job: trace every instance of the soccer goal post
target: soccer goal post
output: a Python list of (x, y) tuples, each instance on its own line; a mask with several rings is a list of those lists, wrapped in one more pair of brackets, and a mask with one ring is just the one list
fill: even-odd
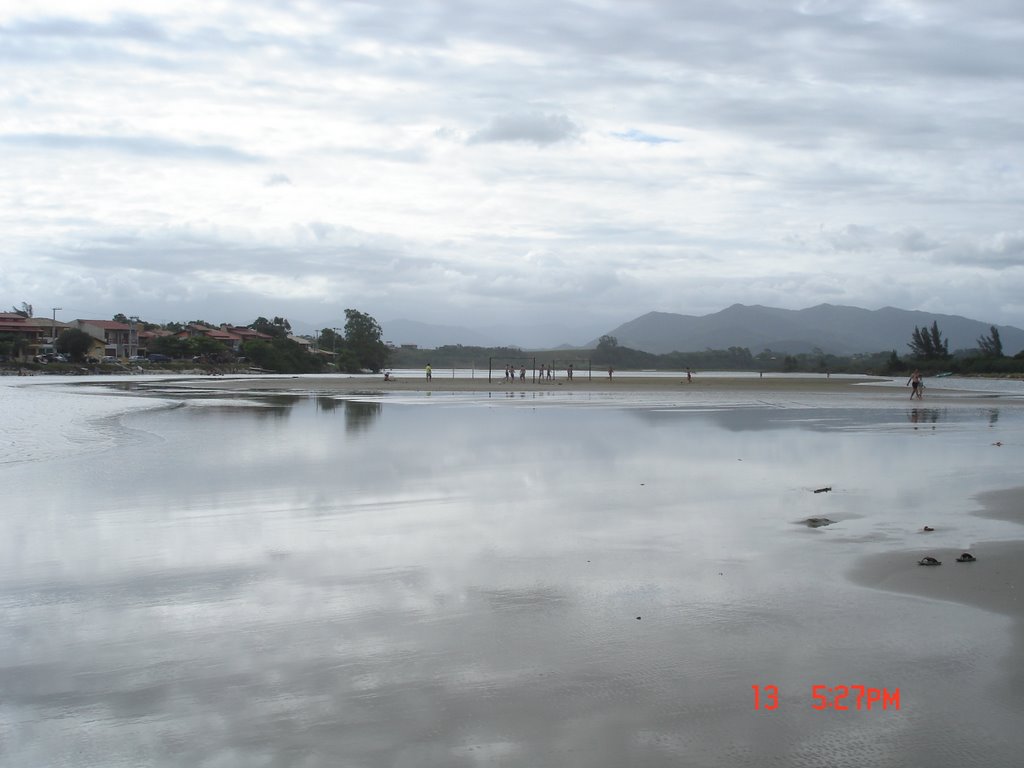
[(554, 371), (554, 375), (562, 375), (568, 380), (573, 380), (574, 376), (586, 374), (588, 381), (592, 380), (592, 358), (572, 357), (565, 358), (556, 358), (551, 361), (549, 368)]
[[(496, 365), (503, 365), (505, 381), (509, 381), (510, 373), (512, 380), (525, 381), (526, 375), (530, 375), (531, 381), (536, 382), (536, 357), (520, 356), (488, 357), (488, 382), (491, 383), (496, 373)], [(527, 362), (530, 366), (527, 372)]]

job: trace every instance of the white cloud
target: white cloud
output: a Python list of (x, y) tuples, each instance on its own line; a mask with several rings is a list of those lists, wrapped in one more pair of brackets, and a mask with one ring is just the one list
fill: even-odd
[(469, 144), (500, 142), (524, 142), (543, 146), (578, 138), (582, 131), (565, 114), (520, 113), (495, 116), (486, 127), (471, 134), (467, 140)]
[(169, 318), (184, 311), (215, 320), (229, 313), (326, 317), (354, 305), (375, 315), (470, 325), (491, 314), (515, 323), (575, 318), (613, 325), (650, 310), (711, 312), (738, 301), (797, 308), (827, 302), (943, 309), (1022, 327), (1020, 201), (1024, 196), (1024, 121), (1016, 107), (1024, 93), (1024, 8), (1007, 2), (792, 2), (758, 6), (737, 2), (646, 3), (548, 2), (489, 4), (412, 0), (400, 15), (379, 4), (184, 1), (152, 8), (123, 0), (47, 0), (40, 9), (21, 3), (0, 3), (0, 57), (7, 75), (0, 96), (0, 225), (5, 233), (0, 269), (7, 304), (78, 305)]

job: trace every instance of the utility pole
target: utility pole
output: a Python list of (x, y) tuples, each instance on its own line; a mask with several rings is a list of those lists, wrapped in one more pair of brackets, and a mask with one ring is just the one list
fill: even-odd
[(128, 351), (128, 357), (130, 358), (137, 355), (138, 347), (138, 335), (136, 325), (139, 321), (139, 316), (131, 316), (129, 319), (130, 330), (129, 328)]
[(52, 316), (51, 339), (51, 344), (56, 352), (55, 345), (56, 336), (55, 329), (55, 316), (56, 312), (63, 309), (60, 307), (53, 307), (52, 310)]

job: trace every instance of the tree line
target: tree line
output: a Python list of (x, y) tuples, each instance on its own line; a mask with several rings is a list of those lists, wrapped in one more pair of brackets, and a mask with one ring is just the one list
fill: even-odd
[[(266, 318), (261, 316), (246, 326), (269, 338), (244, 341), (237, 355), (223, 342), (202, 334), (181, 335), (191, 324), (215, 328), (220, 325), (199, 320), (158, 324), (136, 319), (135, 324), (139, 330), (164, 330), (171, 334), (153, 337), (147, 344), (147, 353), (164, 355), (173, 360), (199, 361), (212, 365), (229, 365), (244, 362), (262, 369), (281, 373), (358, 372), (380, 372), (387, 363), (390, 351), (382, 339), (382, 330), (374, 317), (355, 309), (346, 309), (344, 329), (326, 328), (317, 333), (318, 338), (301, 337), (314, 345), (312, 350), (292, 337), (290, 321), (282, 317)], [(57, 351), (68, 356), (72, 362), (85, 363), (96, 339), (78, 328), (67, 328), (59, 334), (54, 345)], [(27, 344), (24, 338), (0, 334), (0, 354), (20, 354)], [(121, 313), (112, 318), (115, 322), (129, 323), (130, 319)]]
[[(346, 309), (344, 328), (323, 328), (314, 338), (303, 337), (316, 345), (312, 353), (291, 337), (291, 325), (284, 317), (259, 317), (247, 326), (269, 338), (244, 342), (240, 354), (250, 365), (280, 373), (379, 372), (386, 366), (421, 367), (429, 363), (436, 367), (485, 368), (490, 360), (520, 360), (527, 356), (537, 357), (539, 361), (575, 361), (578, 370), (586, 358), (598, 368), (673, 370), (694, 369), (895, 374), (918, 368), (924, 373), (1003, 374), (1024, 373), (1024, 350), (1012, 357), (1005, 356), (997, 327), (977, 339), (977, 348), (952, 352), (937, 323), (913, 329), (905, 356), (894, 350), (848, 356), (835, 355), (816, 349), (809, 353), (785, 354), (766, 349), (755, 355), (746, 347), (657, 354), (622, 346), (614, 336), (602, 336), (594, 349), (525, 350), (514, 347), (486, 347), (447, 345), (432, 349), (390, 349), (382, 340), (382, 329), (373, 317), (356, 309)], [(147, 350), (178, 360), (198, 359), (214, 365), (241, 362), (225, 344), (201, 334), (191, 336), (165, 335), (152, 339)], [(95, 339), (79, 329), (65, 329), (56, 340), (56, 348), (77, 362), (84, 361)], [(192, 324), (219, 327), (201, 320), (159, 325), (137, 320), (135, 325), (142, 330), (163, 330), (178, 334)], [(0, 334), (0, 355), (18, 355), (25, 347), (25, 340)], [(130, 318), (118, 313), (113, 320), (128, 323)]]
[(836, 355), (817, 349), (804, 353), (784, 353), (766, 349), (754, 355), (746, 346), (687, 352), (651, 353), (621, 345), (616, 337), (609, 335), (602, 336), (594, 349), (525, 350), (517, 347), (490, 347), (447, 345), (432, 349), (401, 349), (393, 351), (391, 361), (396, 367), (417, 368), (429, 363), (436, 368), (486, 368), (490, 359), (504, 362), (521, 361), (523, 357), (536, 357), (538, 362), (559, 361), (574, 361), (579, 371), (582, 361), (589, 359), (595, 368), (670, 370), (679, 371), (688, 368), (702, 370), (787, 372), (899, 374), (917, 368), (926, 373), (1024, 373), (1024, 351), (1011, 358), (1003, 355), (998, 329), (992, 326), (989, 334), (978, 338), (978, 348), (949, 353), (948, 344), (937, 324), (930, 327), (914, 328), (908, 343), (909, 352), (902, 356), (895, 349), (851, 355)]

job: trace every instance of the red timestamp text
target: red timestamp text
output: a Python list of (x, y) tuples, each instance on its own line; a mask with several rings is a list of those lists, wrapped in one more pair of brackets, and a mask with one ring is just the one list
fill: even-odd
[[(871, 687), (862, 685), (813, 685), (811, 689), (811, 708), (815, 710), (834, 710), (838, 711), (883, 709), (900, 709), (900, 693), (899, 688), (892, 689)], [(779, 688), (775, 685), (752, 685), (754, 696), (754, 710), (776, 710), (779, 706)]]

